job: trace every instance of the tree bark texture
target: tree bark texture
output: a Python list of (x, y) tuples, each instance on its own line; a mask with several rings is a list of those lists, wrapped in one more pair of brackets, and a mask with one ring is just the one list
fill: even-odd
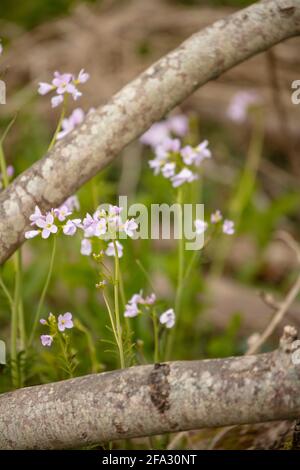
[(291, 327), (286, 327), (278, 350), (271, 353), (249, 356), (186, 362), (174, 362), (132, 367), (128, 369), (86, 376), (60, 382), (25, 388), (0, 395), (0, 449), (63, 449), (74, 448), (126, 438), (145, 436), (200, 428), (298, 418), (300, 414), (300, 365), (294, 365), (293, 354), (299, 354), (299, 341), (295, 342), (297, 331)]
[(300, 2), (296, 0), (270, 0), (257, 3), (226, 18), (219, 21), (195, 34), (170, 53), (149, 68), (136, 79), (127, 85), (104, 106), (89, 114), (80, 127), (55, 146), (53, 150), (20, 175), (0, 196), (0, 263), (4, 262), (24, 240), (24, 232), (28, 225), (28, 218), (37, 204), (43, 211), (60, 204), (103, 168), (111, 162), (127, 144), (139, 136), (154, 122), (160, 119), (198, 87), (215, 78), (230, 68), (256, 54), (288, 38), (300, 34)]

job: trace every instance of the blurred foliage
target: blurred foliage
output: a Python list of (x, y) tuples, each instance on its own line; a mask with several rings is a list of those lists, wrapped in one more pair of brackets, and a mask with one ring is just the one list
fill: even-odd
[(70, 13), (71, 9), (79, 3), (99, 3), (99, 0), (44, 0), (40, 1), (34, 0), (1, 0), (1, 10), (0, 14), (1, 18), (5, 19), (11, 22), (17, 23), (27, 29), (30, 29), (41, 23), (52, 19), (56, 17)]
[[(80, 3), (101, 4), (103, 0), (44, 0), (40, 1), (36, 0), (1, 0), (1, 7), (0, 16), (1, 18), (18, 24), (27, 29), (30, 29), (41, 23), (55, 18), (60, 16), (69, 14), (74, 7)], [(202, 6), (205, 4), (212, 7), (223, 6), (243, 7), (255, 3), (250, 0), (173, 0), (167, 0), (174, 3), (189, 5), (197, 5)], [(125, 0), (116, 0), (115, 4), (123, 5)]]

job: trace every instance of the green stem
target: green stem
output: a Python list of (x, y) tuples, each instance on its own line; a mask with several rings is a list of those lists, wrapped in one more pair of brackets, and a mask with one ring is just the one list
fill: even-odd
[(166, 351), (166, 360), (170, 359), (171, 354), (175, 335), (176, 327), (178, 327), (181, 312), (182, 296), (183, 291), (184, 269), (185, 262), (184, 258), (185, 248), (184, 229), (183, 210), (183, 190), (181, 186), (178, 190), (177, 203), (180, 207), (180, 224), (181, 230), (180, 237), (178, 245), (178, 270), (177, 285), (175, 297), (175, 304), (176, 324), (170, 332), (167, 340)]
[(66, 111), (66, 106), (67, 102), (66, 95), (64, 95), (64, 99), (62, 107), (62, 109), (58, 123), (55, 131), (49, 146), (48, 148), (48, 152), (52, 149), (56, 142), (58, 133), (60, 132), (63, 119), (64, 119)]
[(120, 362), (121, 368), (125, 368), (124, 352), (123, 349), (122, 333), (120, 317), (119, 300), (119, 276), (120, 270), (119, 263), (118, 250), (117, 245), (115, 240), (113, 240), (114, 248), (115, 252), (114, 281), (114, 299), (115, 311), (116, 327), (119, 340), (119, 346)]
[(15, 265), (16, 276), (18, 280), (19, 287), (17, 292), (18, 296), (15, 301), (18, 306), (18, 324), (20, 339), (20, 349), (25, 351), (26, 345), (26, 334), (25, 327), (24, 312), (22, 298), (21, 294), (22, 292), (22, 278), (23, 280), (22, 271), (22, 258), (21, 249), (19, 249), (14, 255), (13, 257)]
[[(17, 350), (18, 328), (19, 326), (20, 336), (20, 346), (23, 351), (25, 347), (26, 339), (24, 316), (21, 293), (22, 285), (22, 274), (21, 251), (19, 249), (13, 256), (15, 275), (15, 285), (14, 294), (11, 305), (12, 309), (11, 332), (11, 348), (12, 370), (12, 380), (14, 386), (22, 386), (22, 381), (20, 377), (17, 361)], [(9, 184), (6, 162), (2, 144), (4, 136), (0, 141), (0, 165), (4, 188), (7, 188)], [(5, 136), (10, 128), (14, 120), (13, 120), (6, 130)]]
[(10, 306), (12, 312), (13, 306), (13, 299), (3, 279), (1, 275), (0, 276), (0, 286), (2, 289), (7, 299)]
[(20, 292), (20, 287), (21, 287), (17, 264), (15, 262), (14, 266), (15, 272), (15, 283), (14, 294), (12, 315), (11, 324), (11, 366), (12, 382), (14, 387), (19, 387), (21, 382), (20, 371), (18, 365), (17, 356), (18, 352), (17, 349), (18, 327), (19, 306)]
[(159, 330), (157, 316), (155, 311), (153, 311), (152, 316), (153, 325), (154, 341), (154, 363), (159, 363), (160, 359), (159, 348)]
[(41, 312), (45, 298), (49, 285), (51, 278), (53, 270), (55, 256), (56, 250), (56, 237), (54, 234), (53, 239), (53, 243), (50, 261), (48, 272), (42, 292), (39, 301), (34, 320), (31, 333), (28, 344), (29, 347), (32, 344)]
[(67, 347), (68, 349), (68, 347), (65, 340), (61, 334), (58, 334), (59, 342), (65, 362), (66, 368), (66, 370), (69, 376), (69, 378), (73, 378), (74, 374), (73, 375), (73, 370), (74, 370), (69, 358)]
[(110, 305), (106, 296), (103, 290), (103, 297), (106, 307), (108, 311), (112, 328), (115, 338), (118, 348), (119, 350), (119, 340), (116, 328), (115, 323), (113, 316), (113, 314)]
[(80, 320), (76, 319), (75, 321), (75, 325), (77, 329), (83, 333), (86, 337), (88, 350), (89, 350), (90, 359), (92, 368), (91, 366), (92, 373), (96, 373), (99, 371), (99, 367), (97, 359), (96, 351), (91, 333), (90, 332), (81, 322)]

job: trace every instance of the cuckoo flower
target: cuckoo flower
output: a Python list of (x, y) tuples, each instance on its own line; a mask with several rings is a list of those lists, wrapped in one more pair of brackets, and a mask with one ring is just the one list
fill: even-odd
[(63, 119), (62, 124), (62, 130), (57, 134), (57, 138), (58, 140), (62, 139), (68, 134), (76, 128), (74, 127), (76, 127), (83, 122), (85, 114), (81, 108), (76, 108), (68, 118)]
[[(51, 99), (52, 107), (56, 107), (64, 101), (63, 96), (67, 94), (71, 95), (75, 101), (83, 94), (77, 89), (77, 85), (85, 83), (89, 79), (89, 75), (82, 69), (77, 77), (70, 73), (61, 73), (57, 71), (54, 72), (54, 77), (51, 83), (41, 82), (39, 83), (38, 94), (45, 95), (52, 91), (56, 93)], [(68, 127), (69, 123), (65, 122), (65, 127)]]
[(51, 346), (53, 341), (53, 337), (50, 335), (41, 335), (40, 337), (42, 345), (45, 347), (49, 347)]
[(73, 328), (74, 324), (73, 325), (72, 314), (69, 312), (66, 313), (58, 316), (58, 329), (61, 333), (62, 332), (66, 329), (70, 329)]
[(174, 310), (171, 308), (161, 314), (159, 318), (161, 324), (165, 325), (167, 329), (168, 328), (172, 328), (175, 324), (175, 321), (176, 319)]

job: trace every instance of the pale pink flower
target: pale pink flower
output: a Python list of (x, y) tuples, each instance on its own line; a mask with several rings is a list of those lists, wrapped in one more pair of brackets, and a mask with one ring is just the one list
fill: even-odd
[(248, 90), (244, 91), (240, 91), (235, 94), (232, 99), (228, 107), (227, 112), (228, 117), (232, 120), (236, 122), (242, 123), (246, 120), (248, 111), (251, 106), (257, 105), (261, 103), (261, 98), (257, 92), (253, 90)]
[(40, 231), (38, 230), (29, 230), (31, 231), (26, 231), (25, 234), (25, 238), (27, 239), (31, 239), (37, 236), (38, 234), (39, 236)]
[(176, 319), (174, 310), (171, 308), (161, 314), (159, 318), (160, 323), (164, 325), (168, 328), (172, 328), (175, 324), (175, 319)]
[(47, 324), (47, 321), (46, 320), (42, 318), (41, 320), (40, 318), (40, 324), (45, 325)]
[(69, 219), (63, 227), (63, 233), (68, 236), (73, 236), (76, 232), (78, 228), (81, 224), (81, 219)]
[(54, 218), (51, 212), (48, 212), (44, 220), (41, 218), (36, 221), (36, 225), (40, 228), (42, 229), (42, 235), (41, 235), (43, 239), (47, 239), (50, 235), (51, 233), (53, 234), (57, 233), (58, 229), (58, 228), (54, 223)]
[[(108, 256), (115, 256), (115, 249), (114, 244), (113, 242), (109, 242), (106, 250), (105, 253)], [(115, 241), (117, 250), (116, 248), (118, 258), (121, 258), (123, 255), (123, 247), (119, 241)]]
[(37, 221), (37, 220), (41, 219), (45, 219), (45, 218), (38, 206), (36, 204), (34, 213), (30, 215), (29, 220), (31, 221), (31, 225), (35, 225)]
[(133, 237), (135, 234), (136, 230), (138, 227), (138, 225), (133, 218), (126, 220), (126, 221), (124, 225), (124, 231), (129, 237)]
[(187, 116), (183, 115), (177, 115), (169, 117), (167, 121), (167, 125), (169, 130), (176, 135), (180, 137), (181, 137), (185, 136), (188, 132), (189, 126), (189, 121), (187, 117)]
[(200, 219), (196, 219), (194, 222), (195, 227), (196, 231), (197, 234), (201, 234), (205, 232), (208, 226), (208, 224), (204, 221)]
[(58, 133), (57, 138), (59, 140), (63, 138), (72, 131), (80, 124), (83, 122), (85, 114), (81, 108), (76, 108), (68, 118), (63, 119), (62, 124), (62, 130)]
[(56, 71), (54, 73), (54, 78), (52, 81), (53, 86), (56, 88), (56, 91), (58, 95), (68, 92), (72, 94), (74, 90), (73, 77), (74, 76), (70, 73), (65, 73), (61, 74), (60, 72)]
[(125, 308), (124, 316), (130, 318), (136, 317), (140, 312), (136, 303), (128, 303)]
[(73, 328), (74, 324), (73, 325), (72, 314), (69, 312), (64, 313), (66, 314), (60, 315), (59, 314), (58, 321), (58, 327), (59, 331), (63, 332), (65, 329), (69, 329)]
[(166, 163), (161, 169), (161, 172), (164, 177), (168, 179), (169, 178), (173, 177), (175, 173), (176, 165), (174, 162), (168, 162), (170, 163)]
[(220, 210), (216, 210), (215, 212), (211, 214), (211, 223), (215, 224), (221, 221), (223, 217), (221, 212)]
[(84, 71), (84, 69), (81, 69), (78, 75), (77, 80), (80, 83), (85, 83), (89, 80), (90, 76), (87, 72)]
[(81, 242), (81, 248), (80, 253), (85, 256), (90, 256), (92, 252), (92, 245), (90, 240), (85, 238)]
[(61, 95), (57, 95), (51, 98), (51, 104), (52, 108), (54, 108), (60, 105), (63, 101), (63, 96)]
[(156, 300), (156, 296), (155, 293), (152, 293), (144, 299), (144, 303), (148, 305), (152, 305), (154, 304)]
[(45, 95), (51, 91), (54, 90), (54, 86), (51, 84), (44, 82), (40, 82), (39, 84), (38, 93), (41, 95)]
[(223, 224), (222, 229), (224, 234), (230, 235), (234, 234), (235, 231), (234, 226), (234, 222), (230, 220), (226, 219)]
[(14, 170), (15, 171), (13, 166), (12, 165), (8, 165), (10, 166), (7, 166), (7, 176), (10, 178), (12, 178), (14, 174)]
[(178, 187), (187, 182), (192, 182), (198, 178), (197, 174), (193, 173), (192, 171), (185, 167), (177, 174), (172, 177), (171, 179), (173, 187)]
[(49, 347), (51, 346), (53, 341), (53, 337), (49, 335), (41, 335), (40, 337), (42, 345), (45, 347)]
[(63, 222), (68, 216), (72, 214), (72, 213), (67, 206), (68, 205), (63, 205), (58, 208), (54, 209), (54, 213), (56, 217), (57, 217), (60, 222)]
[(75, 195), (71, 196), (62, 204), (68, 207), (69, 211), (73, 212), (75, 210), (79, 211), (80, 209), (80, 205), (78, 197)]
[(167, 138), (169, 137), (169, 130), (167, 124), (163, 121), (164, 122), (159, 122), (154, 124), (141, 136), (140, 140), (144, 145), (148, 145), (154, 148), (155, 147), (161, 143)]

